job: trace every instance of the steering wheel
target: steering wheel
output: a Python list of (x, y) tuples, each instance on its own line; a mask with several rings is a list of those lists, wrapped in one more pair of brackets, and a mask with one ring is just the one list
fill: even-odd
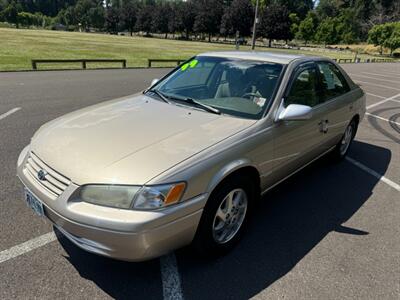
[(241, 96), (241, 98), (249, 98), (247, 99), (251, 100), (250, 97), (257, 97), (261, 96), (257, 93), (251, 92), (247, 93), (246, 93)]

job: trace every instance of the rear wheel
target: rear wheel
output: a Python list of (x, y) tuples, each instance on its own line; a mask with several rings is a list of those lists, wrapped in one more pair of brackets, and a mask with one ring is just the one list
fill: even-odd
[(336, 146), (332, 154), (336, 160), (340, 160), (344, 158), (346, 156), (352, 142), (355, 136), (357, 129), (357, 122), (353, 119), (347, 127), (340, 141)]
[(204, 210), (193, 244), (196, 251), (203, 255), (223, 254), (232, 248), (240, 239), (248, 222), (255, 196), (255, 190), (253, 184), (248, 178), (241, 176), (234, 176), (221, 184), (211, 195)]

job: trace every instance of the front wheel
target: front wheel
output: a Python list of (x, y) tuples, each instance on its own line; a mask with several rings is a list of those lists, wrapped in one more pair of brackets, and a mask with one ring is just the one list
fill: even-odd
[(205, 207), (193, 244), (194, 248), (199, 254), (206, 255), (217, 255), (225, 253), (233, 247), (240, 239), (247, 224), (252, 207), (255, 193), (251, 182), (248, 178), (240, 176), (235, 176), (223, 183), (212, 193)]

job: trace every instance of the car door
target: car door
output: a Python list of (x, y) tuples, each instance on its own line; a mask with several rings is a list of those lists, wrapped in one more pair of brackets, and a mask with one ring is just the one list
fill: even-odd
[(322, 144), (323, 142), (323, 130), (321, 122), (326, 116), (326, 112), (323, 107), (319, 107), (320, 101), (320, 94), (318, 82), (318, 72), (315, 63), (307, 63), (301, 65), (295, 70), (286, 90), (283, 100), (283, 106), (286, 107), (291, 104), (299, 104), (309, 106), (313, 108), (313, 114), (311, 118), (307, 120), (291, 121), (278, 121), (275, 126), (273, 135), (274, 143), (273, 149), (274, 165), (273, 177), (276, 182), (287, 176), (301, 167), (323, 152)]
[(325, 61), (316, 61), (320, 86), (320, 103), (318, 107), (325, 111), (325, 115), (322, 120), (324, 129), (323, 141), (325, 149), (329, 149), (338, 143), (344, 132), (346, 127), (353, 116), (353, 98), (351, 94), (350, 88), (345, 78), (337, 67), (333, 63)]

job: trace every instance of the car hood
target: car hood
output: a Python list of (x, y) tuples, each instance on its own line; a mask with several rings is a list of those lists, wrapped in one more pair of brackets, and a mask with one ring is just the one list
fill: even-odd
[(32, 138), (31, 149), (43, 162), (56, 171), (79, 185), (92, 183), (143, 184), (166, 170), (212, 145), (252, 125), (255, 121), (214, 114), (190, 108), (165, 103), (143, 95), (137, 95), (103, 103), (68, 114), (43, 125)]

